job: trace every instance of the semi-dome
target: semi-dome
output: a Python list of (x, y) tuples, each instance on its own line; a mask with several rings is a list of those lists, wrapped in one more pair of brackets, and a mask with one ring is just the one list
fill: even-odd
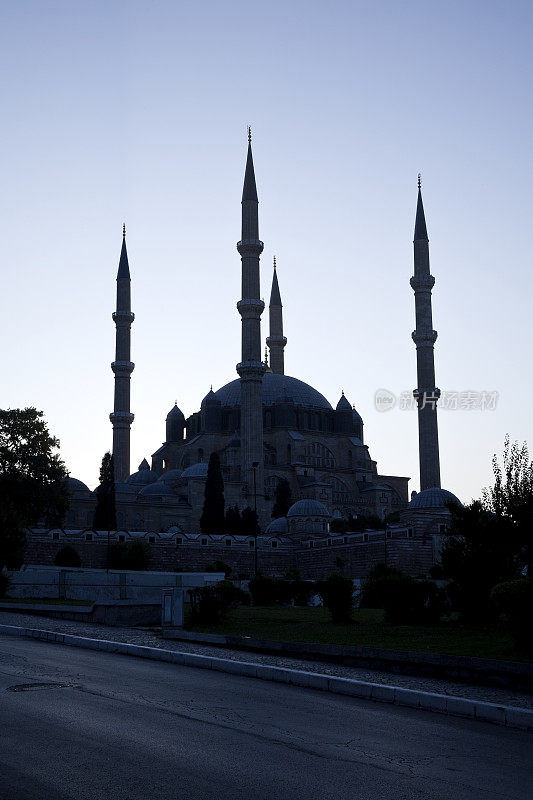
[(76, 492), (91, 492), (88, 486), (80, 480), (69, 476), (65, 480), (67, 487), (68, 494)]
[(199, 478), (203, 478), (207, 477), (208, 466), (207, 462), (198, 462), (188, 467), (182, 472), (181, 477), (182, 479)]
[(148, 485), (141, 489), (138, 496), (140, 497), (155, 496), (171, 496), (175, 497), (175, 493), (169, 485), (165, 483), (157, 481), (157, 482)]
[[(277, 374), (266, 372), (263, 377), (262, 386), (262, 393), (263, 405), (270, 406), (285, 397), (298, 405), (312, 408), (332, 410), (332, 406), (323, 395), (311, 386), (300, 380), (287, 375)], [(223, 406), (239, 406), (241, 401), (241, 383), (239, 378), (222, 387), (214, 394)], [(207, 398), (202, 401), (202, 406)]]
[(430, 509), (445, 508), (448, 503), (453, 503), (462, 507), (461, 501), (451, 492), (447, 490), (439, 488), (429, 488), (418, 493), (414, 496), (409, 504), (409, 509)]
[(265, 534), (269, 534), (288, 533), (288, 522), (286, 517), (281, 517), (275, 519), (269, 524), (265, 530)]
[(317, 516), (330, 517), (330, 514), (326, 506), (322, 503), (313, 499), (302, 499), (293, 504), (290, 508), (286, 517), (305, 516), (307, 517), (312, 516)]

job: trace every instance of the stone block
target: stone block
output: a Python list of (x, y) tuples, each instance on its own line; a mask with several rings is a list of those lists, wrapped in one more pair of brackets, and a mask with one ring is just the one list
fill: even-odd
[(506, 724), (510, 727), (518, 728), (526, 730), (533, 731), (533, 710), (510, 707), (505, 707), (505, 714)]
[(394, 703), (396, 695), (395, 687), (385, 685), (375, 684), (371, 684), (371, 699), (383, 702)]
[(489, 703), (477, 702), (475, 704), (475, 717), (479, 720), (491, 722), (497, 724), (506, 725), (506, 720), (505, 707)]
[(474, 718), (474, 701), (465, 698), (453, 697), (447, 697), (446, 704), (446, 712), (451, 715), (472, 718)]
[(435, 712), (446, 713), (447, 705), (446, 707), (447, 700), (447, 696), (434, 693), (424, 692), (419, 692), (419, 708)]

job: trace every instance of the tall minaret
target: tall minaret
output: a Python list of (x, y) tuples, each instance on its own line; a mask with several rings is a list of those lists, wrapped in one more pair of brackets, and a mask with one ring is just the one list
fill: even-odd
[(249, 127), (248, 132), (248, 148), (242, 199), (242, 236), (237, 246), (242, 262), (242, 298), (236, 305), (242, 319), (242, 358), (236, 368), (241, 380), (241, 421), (240, 433), (242, 453), (242, 480), (248, 487), (249, 496), (253, 497), (255, 487), (257, 498), (262, 498), (264, 493), (263, 417), (262, 412), (262, 380), (266, 367), (262, 361), (260, 320), (265, 304), (260, 298), (260, 282), (259, 265), (260, 255), (263, 249), (263, 242), (259, 240), (258, 217), (258, 202), (251, 146), (251, 132)]
[(125, 239), (126, 233), (124, 224), (122, 246), (117, 276), (117, 295), (116, 310), (112, 315), (116, 325), (116, 347), (115, 360), (111, 366), (115, 376), (114, 403), (114, 411), (109, 415), (113, 428), (113, 450), (115, 473), (115, 481), (124, 482), (130, 473), (130, 429), (134, 416), (130, 411), (130, 377), (135, 365), (130, 361), (131, 351), (131, 325), (134, 319), (134, 315), (131, 310), (131, 284), (127, 252)]
[(282, 305), (276, 270), (276, 259), (274, 255), (274, 268), (272, 285), (269, 308), (269, 312), (270, 334), (266, 341), (270, 351), (270, 367), (272, 372), (276, 374), (284, 374), (284, 348), (287, 342), (286, 338), (283, 334), (283, 326)]
[(441, 392), (435, 387), (434, 344), (437, 338), (437, 332), (433, 330), (431, 296), (431, 292), (436, 279), (430, 274), (429, 253), (429, 245), (421, 192), (420, 174), (418, 180), (418, 197), (414, 237), (414, 274), (410, 281), (415, 297), (416, 330), (411, 334), (416, 346), (417, 360), (417, 388), (414, 392), (418, 407), (420, 482), (420, 489), (440, 488), (440, 471), (437, 414), (437, 402)]

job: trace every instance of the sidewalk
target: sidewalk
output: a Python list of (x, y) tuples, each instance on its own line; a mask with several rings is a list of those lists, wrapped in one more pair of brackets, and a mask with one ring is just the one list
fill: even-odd
[(478, 686), (432, 678), (411, 676), (318, 662), (304, 661), (298, 659), (252, 653), (188, 642), (164, 639), (156, 632), (141, 629), (112, 627), (87, 623), (53, 619), (34, 615), (0, 612), (0, 624), (50, 631), (95, 639), (101, 639), (177, 652), (266, 666), (270, 666), (347, 679), (403, 688), (415, 691), (427, 692), (524, 709), (533, 709), (533, 694), (494, 687)]

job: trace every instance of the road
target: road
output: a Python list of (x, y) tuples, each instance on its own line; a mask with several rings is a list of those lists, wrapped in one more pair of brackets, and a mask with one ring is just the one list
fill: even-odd
[(532, 734), (491, 725), (225, 674), (51, 644), (0, 636), (0, 800), (100, 800), (166, 800), (170, 798), (189, 800), (319, 800), (404, 800), (468, 800), (472, 799), (529, 800), (533, 795)]

